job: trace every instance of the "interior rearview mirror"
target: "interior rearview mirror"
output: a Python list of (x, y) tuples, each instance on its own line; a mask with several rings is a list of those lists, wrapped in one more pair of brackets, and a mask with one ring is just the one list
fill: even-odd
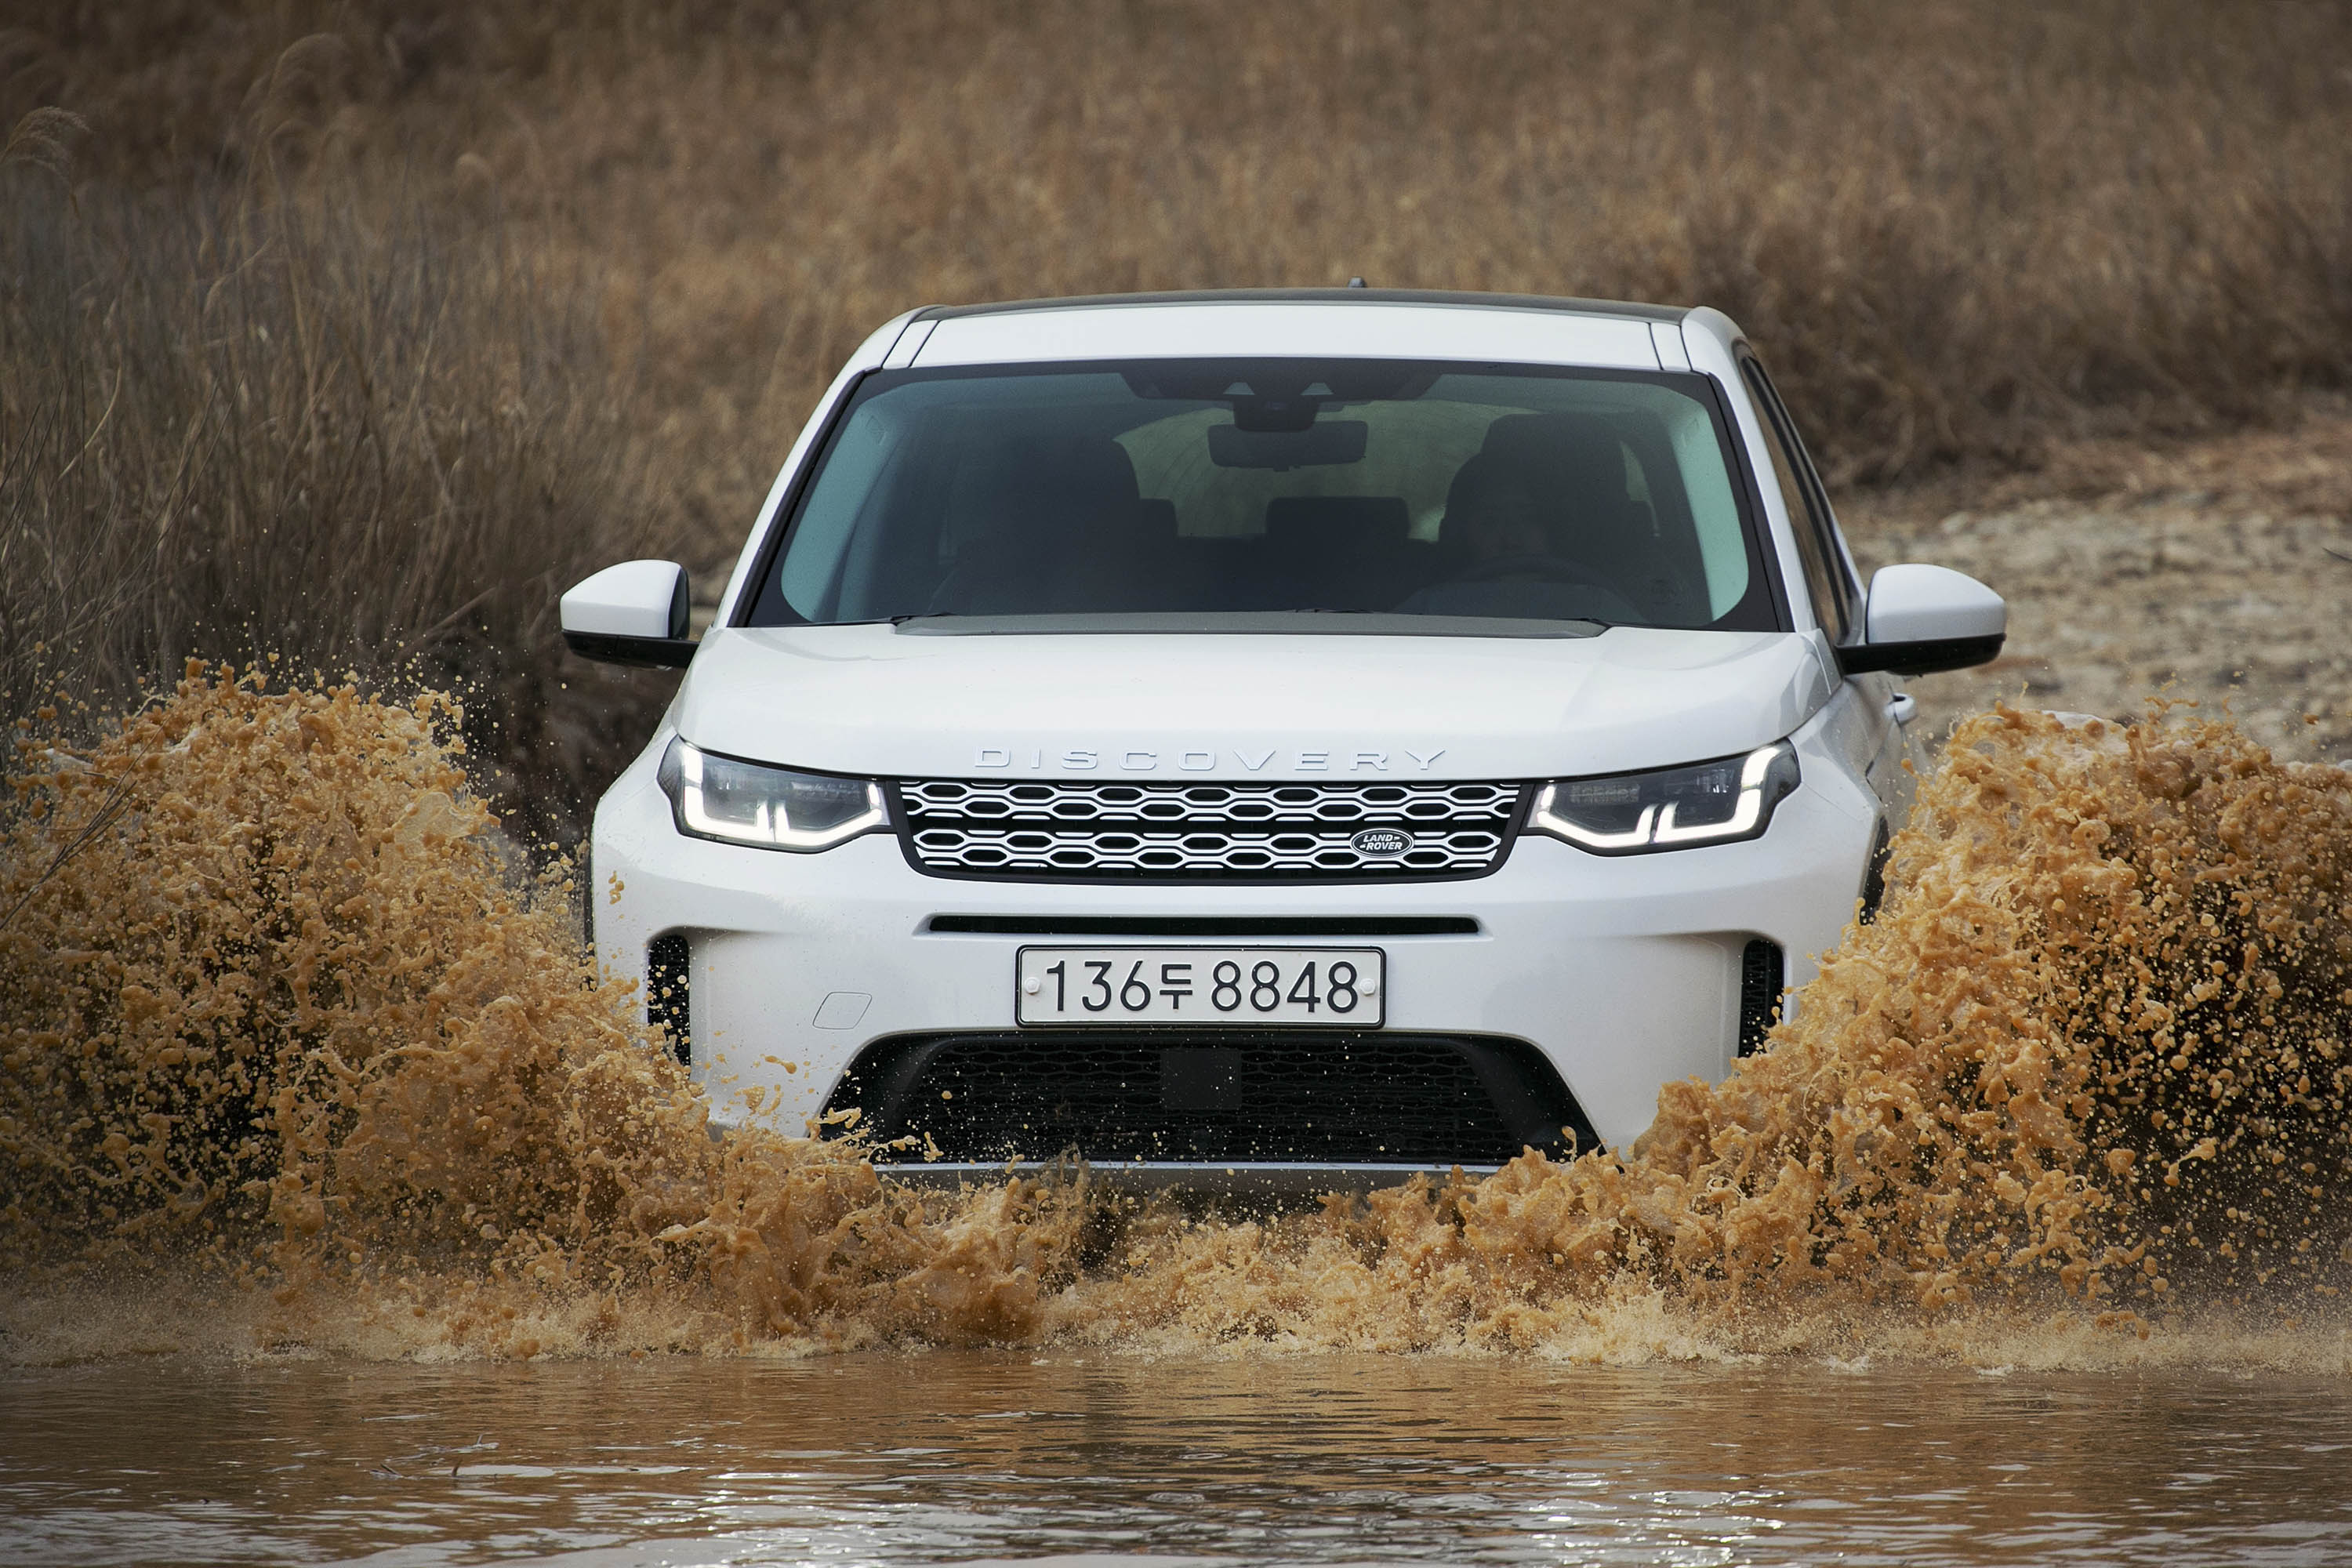
[(2006, 637), (2006, 605), (2000, 595), (1975, 579), (1947, 568), (1919, 563), (1882, 567), (1873, 577), (1866, 598), (1864, 643), (1836, 650), (1842, 670), (1848, 675), (1881, 670), (1905, 675), (1920, 675), (1984, 664), (1998, 656)]
[(1264, 468), (1283, 472), (1299, 467), (1348, 465), (1362, 460), (1367, 448), (1369, 426), (1361, 420), (1324, 420), (1296, 430), (1255, 429), (1240, 425), (1209, 426), (1206, 433), (1212, 461), (1221, 468)]
[(640, 560), (619, 563), (598, 572), (564, 593), (560, 603), (560, 622), (567, 645), (577, 655), (602, 662), (647, 668), (686, 668), (698, 645), (688, 637), (691, 604), (688, 574), (681, 565), (669, 561)]

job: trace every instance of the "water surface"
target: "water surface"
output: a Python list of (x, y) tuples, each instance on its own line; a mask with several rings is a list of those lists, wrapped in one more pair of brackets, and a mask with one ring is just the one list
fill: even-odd
[(352, 1562), (394, 1565), (536, 1560), (579, 1563), (942, 1563), (1084, 1556), (1272, 1563), (2352, 1563), (2352, 1408), (2339, 1378), (2185, 1373), (2008, 1373), (1780, 1362), (1699, 1368), (1598, 1368), (1467, 1357), (1151, 1357), (1062, 1352), (866, 1354), (799, 1362), (699, 1360), (445, 1366), (182, 1359), (0, 1373), (0, 1558), (27, 1563)]

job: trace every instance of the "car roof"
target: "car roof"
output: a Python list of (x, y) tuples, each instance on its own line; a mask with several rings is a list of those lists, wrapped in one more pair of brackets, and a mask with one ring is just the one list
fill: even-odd
[(1247, 303), (1400, 304), (1524, 310), (1551, 310), (1677, 323), (1690, 308), (1576, 298), (1458, 290), (1376, 289), (1352, 286), (1344, 288), (1244, 289), (1145, 292), (1049, 298), (931, 307), (914, 312), (917, 321), (1044, 310), (1085, 310), (1141, 306)]
[(1676, 337), (1688, 309), (1534, 296), (1348, 288), (1232, 290), (1099, 296), (931, 308), (915, 312), (889, 363), (920, 367), (1114, 359), (1332, 356), (1566, 364), (1653, 370), (1663, 368), (1653, 328)]

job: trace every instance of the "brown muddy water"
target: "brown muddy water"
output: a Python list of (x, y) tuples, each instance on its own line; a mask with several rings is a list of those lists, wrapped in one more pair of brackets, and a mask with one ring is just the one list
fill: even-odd
[(1881, 919), (1849, 930), (1791, 1019), (1722, 1084), (1673, 1083), (1633, 1146), (1251, 1215), (1120, 1199), (1075, 1173), (940, 1194), (885, 1180), (856, 1140), (775, 1126), (710, 1139), (706, 1104), (646, 1027), (634, 990), (588, 970), (567, 874), (532, 875), (469, 785), (450, 704), (194, 668), (179, 688), (87, 741), (24, 731), (0, 814), (0, 1561), (960, 1561), (1093, 1553), (1284, 1561), (2352, 1561), (2352, 771), (2280, 761), (2229, 725), (2158, 710), (2131, 726), (1999, 710), (1960, 727), (1896, 843)]
[(315, 1361), (133, 1363), (0, 1373), (0, 1555), (14, 1563), (713, 1563), (1066, 1561), (1280, 1563), (2300, 1563), (2352, 1561), (2352, 1414), (2340, 1376), (2041, 1373), (1777, 1362), (1700, 1367), (1578, 1367), (1517, 1359), (1341, 1355), (1224, 1358), (936, 1352), (801, 1360), (416, 1366)]

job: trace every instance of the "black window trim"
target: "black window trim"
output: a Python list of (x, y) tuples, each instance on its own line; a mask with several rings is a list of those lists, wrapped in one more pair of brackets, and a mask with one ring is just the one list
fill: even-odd
[(1792, 413), (1760, 358), (1751, 349), (1748, 353), (1767, 391), (1786, 439), (1796, 456), (1801, 481), (1808, 487), (1832, 548), (1832, 560), (1838, 572), (1850, 609), (1858, 621), (1864, 611), (1865, 596), (1827, 489)]
[(1761, 572), (1769, 630), (1785, 633), (1794, 629), (1791, 605), (1751, 464), (1724, 387), (1707, 373), (1527, 362), (1497, 362), (1431, 359), (1395, 360), (1385, 356), (1336, 354), (1265, 356), (1207, 355), (999, 363), (936, 366), (872, 367), (855, 377), (826, 413), (824, 425), (766, 520), (759, 556), (728, 626), (737, 627), (853, 624), (810, 622), (783, 604), (784, 616), (759, 618), (772, 594), (781, 559), (799, 524), (804, 503), (850, 414), (875, 381), (886, 381), (892, 386), (916, 381), (1035, 374), (1115, 373), (1122, 367), (1195, 358), (1358, 359), (1441, 367), (1447, 374), (1550, 375), (1644, 382), (1691, 393), (1694, 383), (1706, 391), (1702, 401), (1714, 416), (1718, 440), (1734, 459), (1733, 490), (1752, 570)]
[(1832, 641), (1835, 647), (1859, 647), (1866, 637), (1866, 603), (1823, 483), (1762, 359), (1748, 343), (1738, 344), (1737, 358), (1759, 412), (1790, 459), (1809, 515), (1801, 523), (1792, 518), (1791, 525), (1811, 527), (1824, 552), (1847, 624), (1845, 637)]

